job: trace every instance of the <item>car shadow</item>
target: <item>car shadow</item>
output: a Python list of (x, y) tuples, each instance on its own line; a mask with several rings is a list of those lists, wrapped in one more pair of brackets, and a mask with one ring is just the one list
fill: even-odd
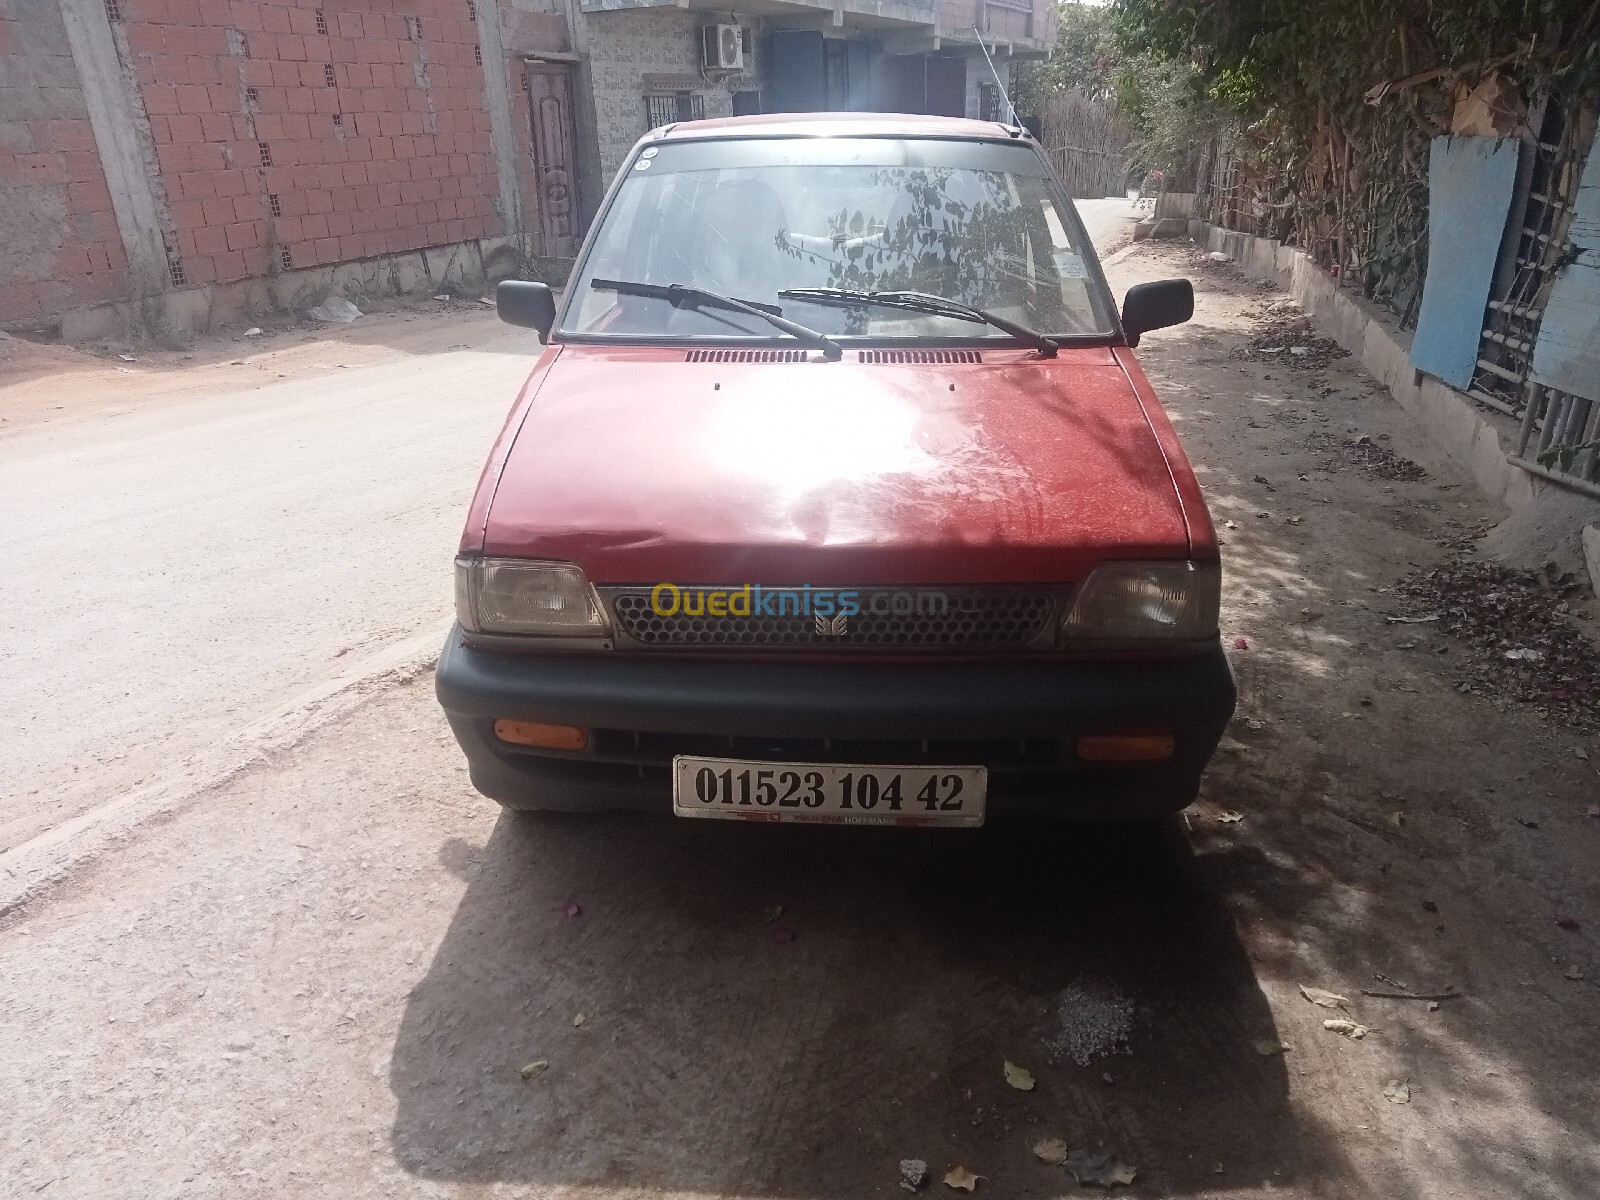
[[(1045, 1195), (1073, 1189), (1071, 1178), (1037, 1160), (1029, 1147), (1045, 1136), (1117, 1155), (1163, 1195), (1344, 1175), (1338, 1150), (1290, 1109), (1283, 1059), (1256, 1047), (1276, 1044), (1272, 1017), (1220, 896), (1207, 889), (1179, 828), (1076, 827), (1016, 822), (968, 832), (774, 828), (637, 818), (507, 817), (498, 823), (427, 974), (410, 993), (391, 1060), (396, 1161), (425, 1179), (832, 1198), (895, 1186), (901, 1159), (925, 1159), (935, 1182), (951, 1165), (966, 1165), (1000, 1195)], [(1032, 1091), (1009, 1087), (1002, 1070), (1008, 1059), (1036, 1076)]]

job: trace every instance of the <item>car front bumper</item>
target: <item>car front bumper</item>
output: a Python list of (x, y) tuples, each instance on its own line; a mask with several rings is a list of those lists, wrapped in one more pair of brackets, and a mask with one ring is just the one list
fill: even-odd
[[(1134, 819), (1173, 813), (1189, 803), (1236, 704), (1234, 678), (1220, 643), (1179, 658), (1114, 660), (980, 659), (931, 662), (712, 659), (595, 654), (525, 655), (469, 646), (453, 627), (439, 660), (435, 687), (479, 792), (512, 808), (586, 811), (609, 809), (671, 811), (670, 761), (677, 754), (798, 762), (983, 765), (989, 768), (989, 816), (1046, 815), (1080, 819)], [(1084, 735), (1170, 733), (1177, 739), (1174, 756), (1154, 763), (1097, 764), (1078, 759), (1075, 744)], [(535, 750), (502, 742), (492, 729), (497, 718), (580, 726), (590, 731), (589, 748), (574, 752)]]

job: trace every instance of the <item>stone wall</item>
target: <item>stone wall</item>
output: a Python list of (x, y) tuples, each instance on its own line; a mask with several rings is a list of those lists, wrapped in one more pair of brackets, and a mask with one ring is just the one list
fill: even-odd
[[(591, 12), (585, 15), (598, 128), (601, 169), (604, 184), (608, 186), (634, 143), (646, 132), (645, 75), (652, 74), (695, 76), (701, 75), (701, 26), (726, 19), (726, 13), (662, 7)], [(702, 97), (706, 118), (732, 116), (732, 90), (721, 82), (704, 81), (704, 86), (693, 90)], [(761, 30), (758, 22), (740, 13), (738, 23), (752, 30), (753, 55), (746, 55), (746, 70), (735, 88), (759, 88), (756, 79), (761, 51)]]

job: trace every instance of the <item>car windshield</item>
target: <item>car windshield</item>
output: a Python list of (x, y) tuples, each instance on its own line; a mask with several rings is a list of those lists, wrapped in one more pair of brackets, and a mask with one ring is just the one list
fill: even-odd
[(769, 323), (747, 312), (618, 290), (610, 282), (697, 288), (761, 306), (832, 338), (1015, 340), (1003, 330), (952, 315), (827, 297), (782, 296), (791, 289), (919, 292), (987, 311), (1017, 325), (1056, 337), (1102, 339), (1113, 335), (1112, 308), (1077, 218), (1054, 184), (1040, 155), (1027, 144), (953, 140), (861, 138), (670, 140), (644, 149), (626, 170), (578, 273), (560, 332), (585, 338), (766, 339), (783, 336)]

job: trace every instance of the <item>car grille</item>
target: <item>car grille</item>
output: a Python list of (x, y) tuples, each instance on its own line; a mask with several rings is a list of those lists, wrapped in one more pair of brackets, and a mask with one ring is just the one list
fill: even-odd
[[(647, 589), (601, 589), (621, 636), (635, 644), (648, 647), (707, 647), (831, 651), (868, 650), (955, 650), (976, 651), (1025, 648), (1050, 644), (1060, 600), (1057, 592), (1039, 589), (932, 589), (909, 595), (928, 606), (928, 612), (892, 612), (896, 597), (904, 604), (908, 592), (902, 589), (856, 588), (858, 594), (861, 612), (840, 620), (795, 613), (715, 616), (678, 613), (666, 617), (653, 611)], [(925, 599), (936, 592), (945, 598), (941, 608)], [(874, 613), (874, 604), (889, 611)]]

